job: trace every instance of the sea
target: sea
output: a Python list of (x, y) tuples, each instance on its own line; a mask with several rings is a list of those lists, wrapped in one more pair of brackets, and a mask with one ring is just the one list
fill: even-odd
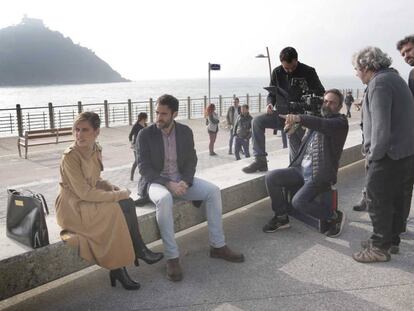
[[(143, 80), (130, 82), (95, 84), (65, 85), (38, 86), (16, 87), (0, 87), (0, 110), (16, 108), (16, 104), (20, 104), (22, 108), (37, 107), (45, 107), (50, 101), (54, 106), (73, 105), (80, 101), (84, 104), (102, 103), (106, 99), (109, 103), (120, 102), (126, 102), (129, 98), (133, 101), (146, 101), (150, 98), (155, 99), (164, 93), (171, 94), (180, 99), (189, 97), (194, 98), (201, 98), (208, 95), (208, 83), (207, 79), (172, 79), (170, 80)], [(269, 85), (269, 79), (264, 77), (256, 78), (215, 78), (211, 80), (211, 98), (221, 95), (225, 97), (250, 95), (254, 96), (260, 94), (265, 95), (268, 93), (262, 87)], [(347, 76), (335, 76), (327, 77), (321, 76), (321, 81), (326, 89), (332, 88), (362, 90), (364, 87), (357, 77)]]

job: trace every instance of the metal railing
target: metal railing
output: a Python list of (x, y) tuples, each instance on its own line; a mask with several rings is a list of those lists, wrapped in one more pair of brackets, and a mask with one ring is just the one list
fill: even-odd
[[(115, 102), (109, 103), (106, 99), (101, 103), (90, 103), (84, 104), (80, 101), (73, 105), (54, 105), (49, 102), (47, 106), (22, 108), (18, 103), (15, 108), (5, 109), (0, 109), (0, 136), (7, 136), (16, 135), (23, 136), (24, 131), (29, 130), (68, 127), (72, 125), (73, 121), (80, 112), (85, 111), (93, 111), (99, 114), (102, 121), (102, 125), (106, 127), (114, 126), (131, 125), (134, 123), (139, 112), (144, 112), (148, 113), (150, 122), (153, 122), (155, 118), (154, 99), (150, 98), (146, 101), (133, 101), (129, 99), (125, 102)], [(203, 118), (205, 109), (207, 105), (207, 96), (197, 98), (190, 98), (190, 97), (179, 99), (179, 110), (177, 119), (186, 119)], [(266, 104), (266, 96), (260, 94), (253, 96), (247, 94), (243, 96), (238, 96), (241, 104), (245, 103), (249, 104), (250, 112), (254, 113), (264, 111)], [(211, 98), (211, 102), (216, 105), (216, 111), (220, 117), (226, 115), (228, 108), (233, 104), (233, 99), (236, 95), (226, 97), (220, 96)], [(352, 91), (356, 99), (363, 95), (360, 89), (354, 90), (346, 89), (342, 92)]]

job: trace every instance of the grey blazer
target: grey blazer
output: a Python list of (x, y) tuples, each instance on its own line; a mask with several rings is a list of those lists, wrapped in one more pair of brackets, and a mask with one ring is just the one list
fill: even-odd
[[(141, 130), (138, 135), (137, 141), (139, 146), (138, 151), (138, 166), (141, 177), (138, 183), (138, 194), (142, 197), (147, 197), (147, 192), (148, 188), (151, 183), (156, 183), (165, 185), (170, 179), (160, 176), (164, 166), (164, 147), (161, 130), (157, 128), (155, 124), (152, 125)], [(176, 139), (177, 161), (178, 170), (182, 177), (182, 180), (191, 186), (192, 185), (197, 163), (197, 156), (194, 147), (194, 140), (192, 130), (188, 126), (175, 122)]]
[(414, 100), (410, 90), (407, 84), (400, 76), (396, 70), (391, 68), (377, 71), (367, 85), (367, 91), (364, 97), (363, 106), (363, 122), (364, 150), (368, 160), (372, 161), (379, 160), (388, 155), (391, 159), (396, 160), (404, 158), (414, 154)]

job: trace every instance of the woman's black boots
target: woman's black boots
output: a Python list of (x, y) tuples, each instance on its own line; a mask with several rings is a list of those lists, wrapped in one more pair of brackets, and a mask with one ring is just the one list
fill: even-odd
[(159, 261), (163, 258), (163, 253), (155, 253), (148, 249), (143, 241), (140, 233), (139, 228), (135, 205), (134, 201), (131, 198), (129, 199), (118, 201), (124, 214), (130, 234), (134, 249), (136, 257), (134, 264), (138, 267), (139, 263), (138, 259), (142, 259), (144, 261), (148, 264), (153, 264)]
[(134, 262), (135, 266), (139, 266), (139, 262), (138, 259), (142, 259), (144, 261), (148, 264), (153, 264), (159, 261), (163, 258), (163, 253), (153, 252), (150, 250), (144, 245), (143, 246), (141, 249), (137, 250), (135, 250), (136, 254), (136, 258)]
[(114, 287), (116, 286), (116, 282), (117, 280), (120, 282), (124, 289), (129, 290), (137, 290), (141, 287), (139, 283), (132, 280), (128, 274), (126, 268), (124, 267), (122, 268), (117, 269), (113, 270), (110, 270), (110, 274), (109, 272), (111, 286)]

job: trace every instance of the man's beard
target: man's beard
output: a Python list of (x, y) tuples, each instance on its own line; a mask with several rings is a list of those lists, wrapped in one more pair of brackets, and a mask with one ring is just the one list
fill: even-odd
[(157, 128), (161, 129), (165, 129), (169, 127), (173, 121), (172, 119), (166, 122), (160, 123), (156, 122), (156, 124)]
[(324, 118), (325, 117), (329, 115), (333, 114), (333, 112), (330, 108), (326, 106), (322, 106), (321, 110), (321, 114)]

